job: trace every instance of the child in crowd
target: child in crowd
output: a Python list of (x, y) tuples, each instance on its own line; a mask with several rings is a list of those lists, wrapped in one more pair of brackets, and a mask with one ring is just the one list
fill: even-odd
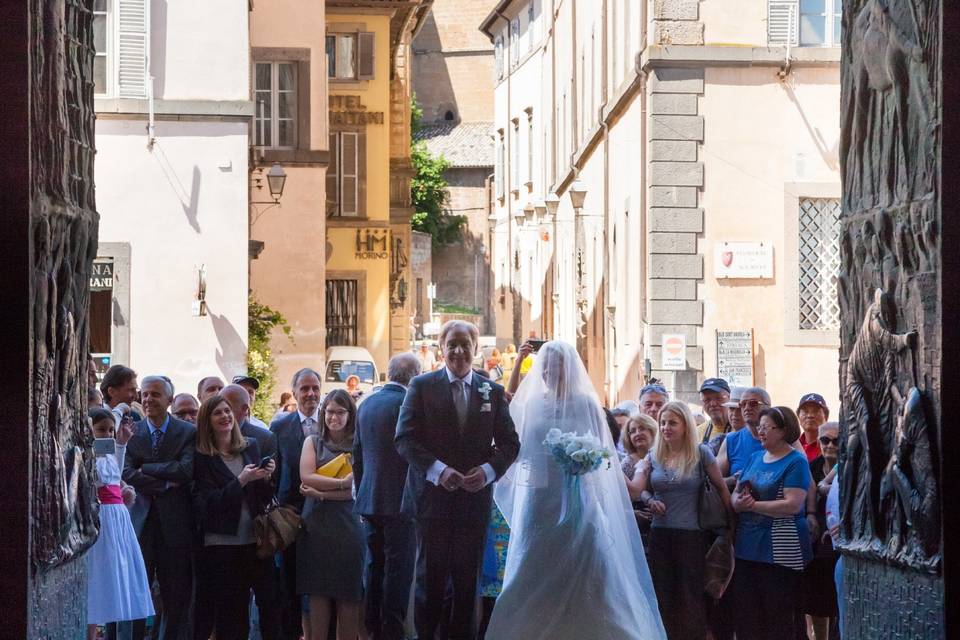
[[(98, 476), (98, 495), (100, 502), (100, 535), (85, 557), (88, 578), (87, 595), (88, 625), (88, 640), (95, 638), (97, 626), (117, 621), (143, 619), (155, 614), (141, 551), (125, 502), (132, 502), (134, 495), (131, 487), (120, 487), (126, 445), (133, 433), (132, 419), (126, 415), (117, 428), (113, 453), (97, 453), (96, 464)], [(89, 413), (95, 438), (108, 440), (113, 439), (116, 425), (113, 413), (104, 409), (92, 409)]]

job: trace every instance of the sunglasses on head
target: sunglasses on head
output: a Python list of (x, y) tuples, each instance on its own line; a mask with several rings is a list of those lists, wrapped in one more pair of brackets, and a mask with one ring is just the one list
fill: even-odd
[(828, 445), (828, 444), (836, 446), (838, 443), (839, 439), (836, 437), (833, 438), (824, 436), (818, 438), (820, 444), (823, 445)]

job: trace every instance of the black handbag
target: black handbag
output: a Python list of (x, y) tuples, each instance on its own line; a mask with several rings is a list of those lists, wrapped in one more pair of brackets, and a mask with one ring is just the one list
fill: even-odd
[(727, 528), (729, 523), (727, 510), (720, 496), (706, 472), (703, 459), (703, 451), (701, 450), (699, 466), (701, 482), (699, 492), (697, 509), (698, 527), (702, 530), (714, 530)]

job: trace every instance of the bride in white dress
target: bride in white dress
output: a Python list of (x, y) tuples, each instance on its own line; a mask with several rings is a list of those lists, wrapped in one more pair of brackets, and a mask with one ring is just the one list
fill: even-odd
[[(544, 344), (509, 407), (522, 445), (516, 462), (494, 488), (494, 497), (511, 528), (502, 594), (496, 602), (486, 634), (486, 639), (656, 640), (665, 636), (633, 511), (616, 458), (616, 450), (601, 407), (580, 358), (572, 345), (555, 341)], [(552, 427), (581, 435), (592, 434), (611, 454), (610, 462), (580, 477), (580, 498), (564, 487), (566, 474), (542, 443)], [(563, 511), (572, 515), (559, 524)]]

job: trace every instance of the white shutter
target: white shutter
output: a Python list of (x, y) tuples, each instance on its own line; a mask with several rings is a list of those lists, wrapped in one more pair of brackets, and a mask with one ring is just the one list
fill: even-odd
[(797, 29), (799, 8), (796, 0), (768, 0), (768, 44), (783, 46), (787, 45), (796, 46), (798, 42)]
[(120, 97), (143, 98), (147, 97), (147, 49), (149, 45), (148, 30), (149, 0), (119, 0), (117, 61), (118, 67), (118, 84)]
[(340, 179), (340, 206), (341, 216), (357, 217), (359, 211), (359, 136), (356, 132), (341, 132)]

